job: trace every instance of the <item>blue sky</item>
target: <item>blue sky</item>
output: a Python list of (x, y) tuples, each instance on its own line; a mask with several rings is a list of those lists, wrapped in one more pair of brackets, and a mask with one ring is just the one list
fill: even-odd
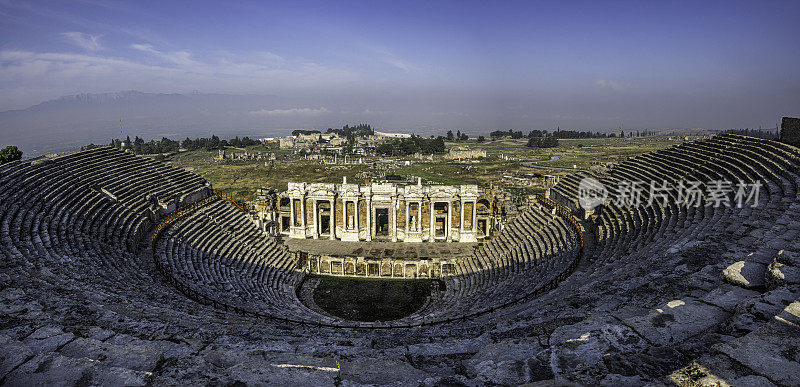
[(271, 94), (291, 100), (298, 115), (337, 113), (336, 119), (369, 120), (393, 127), (541, 127), (610, 128), (622, 126), (649, 128), (707, 127), (714, 128), (774, 125), (781, 115), (800, 115), (800, 1), (681, 1), (645, 2), (561, 1), (485, 2), (453, 1), (273, 2), (135, 1), (35, 2), (0, 0), (0, 110), (17, 109), (63, 95), (135, 89), (146, 92)]

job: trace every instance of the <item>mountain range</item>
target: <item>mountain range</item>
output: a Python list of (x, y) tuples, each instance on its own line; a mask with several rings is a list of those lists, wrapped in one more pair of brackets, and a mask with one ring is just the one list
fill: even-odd
[(0, 146), (16, 145), (29, 157), (49, 153), (74, 150), (89, 143), (104, 144), (109, 143), (111, 138), (119, 138), (121, 128), (123, 136), (138, 136), (146, 139), (166, 137), (177, 138), (217, 135), (232, 135), (269, 136), (283, 133), (292, 123), (284, 118), (252, 113), (272, 109), (285, 109), (290, 108), (272, 95), (253, 95), (150, 93), (131, 90), (118, 92), (93, 94), (87, 93), (66, 96), (40, 103), (25, 109), (0, 112)]

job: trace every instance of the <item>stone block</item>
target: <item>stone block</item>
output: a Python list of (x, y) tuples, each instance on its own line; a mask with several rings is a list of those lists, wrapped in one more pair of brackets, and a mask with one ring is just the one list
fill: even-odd
[(712, 330), (718, 325), (723, 323), (730, 315), (725, 309), (692, 299), (674, 300), (661, 307), (654, 310), (644, 316), (627, 319), (628, 324), (640, 334), (645, 337), (651, 342), (662, 345), (675, 345), (685, 340)]
[(45, 326), (38, 329), (22, 341), (30, 348), (34, 354), (45, 352), (51, 352), (56, 350), (60, 347), (72, 340), (75, 336), (71, 333), (65, 333), (61, 328), (53, 326)]
[(747, 261), (739, 261), (725, 268), (722, 273), (723, 280), (729, 283), (746, 288), (750, 289), (763, 287), (765, 284), (765, 278), (766, 266), (761, 264)]
[(117, 367), (141, 371), (152, 371), (162, 357), (162, 353), (157, 349), (146, 346), (136, 345), (115, 345), (91, 339), (82, 338), (78, 338), (64, 346), (60, 351), (63, 355), (75, 358), (86, 358), (100, 361), (103, 365), (111, 367)]
[(548, 365), (536, 357), (543, 350), (537, 340), (532, 338), (507, 339), (497, 343), (490, 344), (464, 363), (468, 373), (472, 377), (477, 377), (481, 382), (493, 384), (514, 385), (536, 381), (549, 379), (553, 377)]
[(775, 258), (776, 261), (783, 264), (795, 266), (800, 267), (800, 254), (792, 251), (782, 250), (778, 252)]
[(12, 339), (5, 335), (0, 335), (0, 379), (4, 378), (8, 373), (26, 361), (33, 354), (31, 350), (20, 342)]
[(797, 340), (800, 335), (800, 302), (796, 301), (785, 308), (783, 312), (755, 331), (738, 339), (719, 345), (718, 350), (759, 375), (766, 377), (772, 382), (782, 385), (797, 385), (800, 380), (800, 344)]
[(6, 378), (5, 385), (9, 386), (56, 385), (60, 386), (73, 385), (121, 385), (130, 386), (145, 385), (151, 376), (147, 372), (128, 370), (129, 369), (103, 367), (97, 361), (85, 358), (77, 359), (51, 353), (38, 355), (9, 374)]
[(702, 297), (702, 300), (708, 303), (718, 306), (726, 311), (733, 312), (737, 305), (750, 298), (761, 295), (757, 291), (745, 289), (740, 287), (727, 284), (722, 284), (722, 285)]
[(773, 289), (780, 286), (791, 285), (800, 285), (800, 267), (785, 265), (776, 261), (769, 265), (766, 277), (766, 283), (769, 288)]
[[(615, 324), (605, 324), (595, 329), (585, 330), (580, 329), (576, 331), (569, 328), (578, 328), (574, 326), (566, 328), (571, 330), (570, 339), (556, 343), (552, 342), (550, 363), (550, 367), (556, 379), (564, 379), (583, 384), (594, 384), (598, 382), (597, 377), (607, 372), (605, 368), (604, 360), (610, 352), (619, 356), (632, 355), (641, 351), (647, 347), (648, 343), (635, 332), (626, 326)], [(558, 334), (563, 337), (566, 332)]]
[(736, 386), (749, 386), (770, 387), (776, 385), (771, 382), (766, 377), (758, 375), (748, 375), (736, 379), (731, 381), (731, 385)]

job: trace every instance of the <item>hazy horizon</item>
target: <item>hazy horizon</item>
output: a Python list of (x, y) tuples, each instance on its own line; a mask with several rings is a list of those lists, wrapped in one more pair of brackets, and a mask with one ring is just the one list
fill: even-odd
[[(449, 129), (475, 134), (500, 129), (528, 130), (554, 128), (596, 130), (705, 128), (773, 128), (782, 116), (800, 115), (800, 26), (800, 3), (790, 2), (516, 2), (490, 4), (478, 2), (396, 3), (355, 2), (187, 3), (91, 1), (42, 3), (2, 0), (0, 10), (0, 146), (22, 141), (28, 151), (91, 140), (105, 142), (118, 131), (118, 119), (126, 121), (131, 134), (189, 136), (217, 133), (252, 134), (294, 128), (323, 128), (363, 122), (388, 130), (430, 134)], [(87, 93), (117, 93), (124, 90), (206, 97), (139, 102), (107, 111), (100, 109), (12, 113), (59, 97)]]

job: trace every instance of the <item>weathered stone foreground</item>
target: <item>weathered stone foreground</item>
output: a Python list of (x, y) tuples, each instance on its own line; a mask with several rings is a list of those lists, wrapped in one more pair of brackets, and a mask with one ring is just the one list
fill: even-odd
[[(7, 164), (0, 168), (0, 384), (19, 385), (231, 383), (332, 384), (512, 384), (547, 381), (616, 385), (717, 383), (739, 385), (800, 385), (800, 190), (800, 150), (777, 143), (735, 136), (721, 136), (630, 159), (598, 179), (612, 191), (618, 180), (759, 180), (764, 183), (758, 208), (682, 208), (674, 205), (627, 208), (613, 206), (611, 197), (585, 234), (586, 242), (578, 268), (571, 272), (577, 239), (564, 219), (537, 207), (524, 214), (488, 244), (458, 262), (458, 275), (447, 277), (447, 294), (413, 315), (391, 324), (358, 324), (319, 314), (298, 301), (294, 289), (301, 280), (284, 248), (267, 239), (232, 207), (212, 198), (165, 229), (151, 251), (149, 235), (164, 213), (208, 195), (207, 183), (198, 176), (109, 149), (90, 150), (54, 159)], [(575, 197), (574, 181), (565, 178), (556, 188), (565, 197)]]

